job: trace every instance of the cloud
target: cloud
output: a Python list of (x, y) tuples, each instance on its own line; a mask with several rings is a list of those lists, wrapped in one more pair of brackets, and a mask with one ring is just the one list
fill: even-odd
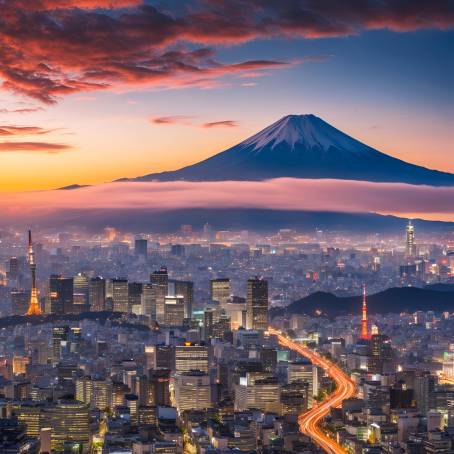
[(44, 111), (45, 110), (41, 107), (35, 107), (31, 108), (26, 108), (8, 109), (4, 109), (6, 108), (0, 109), (0, 113), (4, 114), (15, 113), (24, 114), (28, 113), (32, 113), (42, 111)]
[(8, 136), (31, 135), (42, 135), (47, 134), (53, 131), (53, 130), (41, 128), (42, 127), (26, 126), (18, 126), (4, 125), (0, 125), (0, 136)]
[(61, 152), (66, 151), (72, 148), (70, 145), (64, 144), (55, 143), (37, 142), (11, 142), (7, 141), (5, 142), (0, 142), (0, 153), (17, 152), (36, 152), (52, 154), (56, 154)]
[(202, 127), (207, 128), (225, 127), (229, 128), (238, 126), (237, 122), (233, 120), (225, 120), (221, 121), (209, 122), (203, 124)]
[(174, 116), (169, 116), (155, 117), (151, 118), (150, 121), (151, 123), (159, 125), (180, 124), (188, 124), (187, 122), (192, 117), (180, 115), (172, 115)]
[[(401, 32), (423, 29), (448, 29), (454, 26), (454, 4), (446, 0), (381, 0), (346, 0), (340, 3), (336, 0), (296, 0), (292, 1), (272, 0), (201, 0), (163, 8), (158, 8), (144, 1), (132, 0), (9, 0), (2, 2), (2, 22), (0, 26), (0, 78), (4, 89), (36, 99), (44, 103), (54, 103), (59, 97), (84, 91), (142, 86), (155, 88), (210, 87), (224, 86), (226, 82), (219, 79), (242, 74), (282, 69), (297, 63), (269, 60), (250, 60), (241, 62), (225, 63), (217, 61), (213, 47), (238, 44), (257, 39), (282, 36), (289, 38), (316, 38), (353, 35), (369, 29), (386, 29)], [(312, 56), (298, 62), (323, 61), (323, 57)]]
[(62, 198), (62, 191), (48, 191), (13, 193), (3, 193), (0, 199), (0, 210), (6, 217), (39, 216), (59, 215), (63, 213), (87, 210), (139, 210), (159, 212), (165, 210), (173, 210), (191, 208), (257, 208), (279, 210), (300, 210), (346, 212), (371, 212), (454, 221), (454, 187), (433, 187), (394, 183), (376, 183), (330, 179), (316, 180), (282, 178), (265, 181), (185, 182), (120, 182), (82, 188), (66, 192)]

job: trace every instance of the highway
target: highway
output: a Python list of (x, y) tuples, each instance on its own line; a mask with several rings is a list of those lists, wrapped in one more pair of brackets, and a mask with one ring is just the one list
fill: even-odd
[(277, 336), (279, 344), (297, 352), (301, 355), (307, 358), (314, 364), (324, 369), (336, 384), (336, 389), (329, 397), (319, 404), (316, 404), (308, 411), (299, 415), (298, 420), (300, 431), (308, 436), (321, 448), (328, 453), (346, 454), (346, 451), (334, 440), (325, 435), (321, 429), (319, 423), (329, 414), (331, 407), (339, 407), (343, 400), (356, 396), (356, 388), (354, 383), (346, 373), (336, 365), (330, 361), (304, 345), (294, 342), (280, 333), (282, 332), (269, 328), (268, 333)]

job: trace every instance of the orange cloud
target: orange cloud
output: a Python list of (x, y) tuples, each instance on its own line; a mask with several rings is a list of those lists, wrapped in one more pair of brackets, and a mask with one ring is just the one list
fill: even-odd
[(26, 126), (18, 126), (4, 125), (0, 125), (0, 136), (6, 136), (29, 135), (42, 135), (47, 134), (53, 131), (53, 130), (41, 128), (42, 127)]
[(68, 150), (72, 148), (70, 145), (64, 144), (55, 143), (35, 142), (0, 142), (0, 153), (15, 152), (37, 152), (53, 154)]
[(172, 115), (174, 116), (169, 116), (155, 117), (150, 119), (150, 122), (154, 124), (160, 125), (177, 124), (187, 124), (187, 120), (188, 120), (192, 117), (180, 115)]
[(233, 120), (225, 120), (221, 121), (209, 122), (203, 124), (202, 127), (206, 128), (221, 127), (228, 127), (226, 128), (236, 127), (238, 126), (237, 122)]

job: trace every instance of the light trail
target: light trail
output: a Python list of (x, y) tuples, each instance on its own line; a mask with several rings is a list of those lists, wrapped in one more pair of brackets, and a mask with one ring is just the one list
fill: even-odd
[(356, 389), (355, 384), (347, 374), (335, 364), (304, 345), (295, 342), (289, 339), (273, 328), (269, 328), (268, 333), (277, 336), (279, 344), (292, 350), (307, 358), (314, 364), (324, 369), (327, 373), (336, 383), (336, 389), (329, 397), (319, 404), (314, 406), (308, 411), (299, 415), (298, 420), (300, 431), (308, 436), (320, 447), (329, 454), (347, 454), (346, 450), (335, 441), (327, 436), (321, 429), (319, 424), (329, 413), (331, 408), (339, 408), (343, 400), (356, 396)]

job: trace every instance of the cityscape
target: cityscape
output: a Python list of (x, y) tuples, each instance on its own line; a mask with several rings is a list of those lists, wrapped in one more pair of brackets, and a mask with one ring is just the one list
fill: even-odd
[(0, 454), (454, 454), (454, 1), (441, 0), (0, 0)]
[[(3, 452), (319, 452), (393, 452), (402, 447), (409, 452), (448, 452), (454, 415), (454, 317), (449, 308), (453, 295), (448, 286), (454, 281), (454, 258), (449, 237), (420, 241), (411, 219), (397, 238), (359, 237), (354, 240), (317, 231), (310, 235), (284, 228), (267, 237), (246, 231), (216, 231), (208, 224), (199, 232), (187, 224), (168, 235), (122, 233), (111, 226), (96, 234), (6, 231), (2, 233), (1, 256), (12, 256), (2, 264), (1, 351), (0, 407), (2, 412)], [(446, 294), (446, 310), (434, 311), (428, 299), (425, 308), (411, 310), (412, 298), (401, 293), (402, 304), (393, 311), (368, 313), (368, 292), (378, 294), (390, 286)], [(297, 297), (320, 292), (349, 295), (361, 294), (353, 313), (329, 315), (320, 310), (310, 313), (289, 304)]]

